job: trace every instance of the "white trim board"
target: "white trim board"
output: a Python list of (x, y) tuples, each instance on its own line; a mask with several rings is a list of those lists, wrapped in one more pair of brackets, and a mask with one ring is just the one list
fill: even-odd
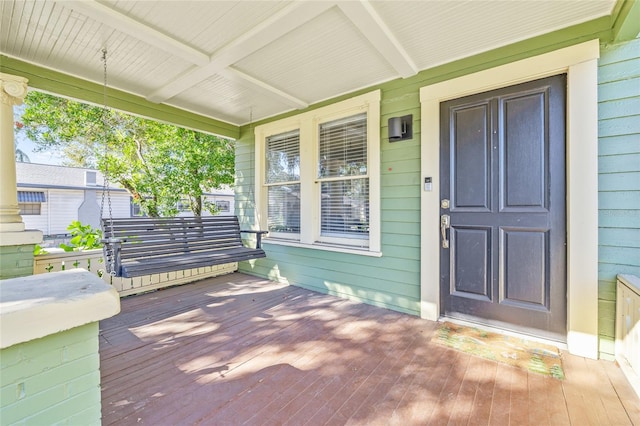
[(562, 73), (567, 73), (567, 168), (567, 343), (569, 351), (573, 354), (596, 359), (598, 355), (598, 252), (597, 99), (597, 60), (599, 56), (599, 40), (593, 40), (501, 66), (423, 87), (420, 91), (422, 132), (421, 141), (421, 174), (433, 177), (433, 191), (421, 191), (421, 317), (435, 321), (440, 317), (439, 250), (439, 210), (440, 200), (439, 185), (440, 129), (439, 106), (444, 101)]

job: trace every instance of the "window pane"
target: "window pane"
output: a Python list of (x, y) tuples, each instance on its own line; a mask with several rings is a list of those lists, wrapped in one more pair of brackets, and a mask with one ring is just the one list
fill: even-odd
[(41, 203), (19, 203), (18, 205), (20, 210), (19, 213), (21, 215), (40, 215), (41, 213)]
[(130, 211), (131, 217), (146, 217), (147, 215), (143, 213), (139, 204), (134, 202), (133, 198), (130, 198)]
[(356, 237), (367, 238), (369, 233), (369, 179), (348, 179), (336, 181), (323, 182), (321, 188), (321, 235), (328, 236), (348, 237), (352, 238)]
[(321, 178), (347, 176), (359, 176), (367, 174), (367, 117), (365, 112), (354, 116), (325, 123), (320, 125), (318, 177)]
[(289, 185), (276, 185), (268, 187), (268, 230), (273, 232), (292, 233), (300, 233), (300, 184), (291, 184)]
[(225, 200), (217, 200), (216, 202), (215, 200), (216, 208), (217, 208), (219, 212), (230, 212), (230, 202)]
[(266, 174), (265, 179), (266, 183), (271, 183), (295, 181), (300, 180), (300, 159), (299, 136), (299, 130), (289, 132), (270, 136), (266, 140)]

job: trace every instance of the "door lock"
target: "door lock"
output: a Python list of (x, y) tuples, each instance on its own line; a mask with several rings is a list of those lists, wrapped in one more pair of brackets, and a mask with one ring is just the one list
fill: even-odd
[(440, 225), (442, 240), (442, 248), (448, 249), (449, 247), (449, 240), (447, 235), (447, 231), (450, 227), (450, 216), (445, 214), (444, 213), (441, 217)]

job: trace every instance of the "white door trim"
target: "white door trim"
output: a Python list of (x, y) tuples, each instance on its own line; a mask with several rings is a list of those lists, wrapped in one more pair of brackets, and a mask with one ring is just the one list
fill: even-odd
[(593, 40), (494, 68), (423, 87), (420, 91), (421, 109), (421, 171), (423, 177), (432, 177), (432, 191), (421, 191), (421, 317), (435, 321), (440, 317), (439, 230), (440, 195), (439, 190), (440, 121), (439, 108), (442, 101), (508, 86), (561, 73), (567, 73), (567, 249), (567, 343), (570, 353), (591, 358), (598, 358), (598, 236), (597, 77), (597, 60), (599, 56), (599, 40)]

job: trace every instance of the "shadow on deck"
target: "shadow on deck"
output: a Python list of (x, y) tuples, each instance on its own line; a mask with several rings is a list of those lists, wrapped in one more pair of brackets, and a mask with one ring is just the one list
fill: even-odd
[(560, 381), (454, 351), (430, 342), (438, 324), (407, 315), (237, 273), (122, 300), (122, 313), (100, 323), (100, 346), (103, 424), (202, 425), (361, 424), (413, 424), (578, 425), (617, 425), (640, 424), (640, 401), (614, 362), (588, 360), (563, 353), (566, 380)]

